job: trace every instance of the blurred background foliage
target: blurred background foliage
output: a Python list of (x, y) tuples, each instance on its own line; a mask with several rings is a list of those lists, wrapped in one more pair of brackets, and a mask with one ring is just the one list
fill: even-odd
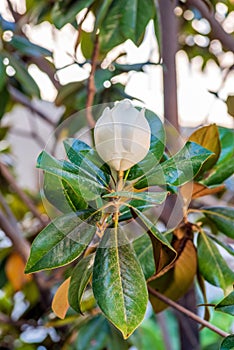
[[(11, 140), (8, 136), (12, 126), (9, 122), (9, 113), (18, 105), (23, 106), (31, 112), (30, 132), (20, 131), (23, 137), (30, 137), (43, 148), (44, 143), (41, 139), (40, 130), (35, 128), (35, 120), (39, 118), (53, 130), (74, 113), (90, 105), (87, 101), (91, 94), (91, 105), (135, 97), (127, 95), (125, 88), (129, 76), (134, 72), (144, 72), (147, 66), (163, 66), (161, 55), (161, 38), (159, 8), (154, 0), (103, 0), (70, 0), (60, 1), (36, 0), (16, 1), (6, 0), (4, 4), (7, 15), (0, 15), (0, 208), (0, 349), (42, 350), (47, 349), (129, 349), (153, 349), (156, 343), (158, 349), (167, 349), (165, 339), (165, 326), (169, 328), (174, 350), (179, 349), (179, 341), (175, 316), (172, 311), (166, 311), (163, 319), (157, 318), (149, 307), (146, 319), (135, 333), (124, 344), (119, 333), (100, 315), (95, 315), (92, 296), (87, 293), (84, 299), (84, 309), (88, 311), (86, 317), (78, 316), (70, 309), (67, 318), (62, 320), (57, 319), (50, 309), (50, 304), (57, 287), (69, 272), (67, 267), (33, 277), (24, 275), (24, 261), (29, 249), (29, 244), (37, 234), (49, 221), (43, 207), (38, 190), (32, 191), (20, 189), (15, 172), (15, 159), (12, 153)], [(174, 10), (178, 23), (178, 50), (183, 50), (190, 60), (198, 56), (202, 59), (201, 70), (204, 70), (209, 60), (214, 60), (219, 67), (224, 82), (233, 73), (234, 63), (234, 2), (230, 0), (208, 0), (190, 1), (174, 1)], [(75, 36), (73, 51), (68, 52), (66, 47), (59, 48), (69, 56), (70, 63), (63, 67), (57, 65), (53, 49), (42, 45), (34, 44), (32, 32), (44, 23), (49, 23), (55, 38), (59, 36), (65, 26), (70, 26)], [(117, 46), (130, 39), (137, 47), (143, 42), (146, 29), (149, 23), (153, 24), (158, 52), (157, 58), (149, 56), (147, 61), (128, 64), (123, 46)], [(46, 86), (41, 86), (34, 71), (45, 73), (48, 84), (54, 88), (54, 105), (63, 107), (59, 117), (55, 120), (36, 102), (46, 96)], [(201, 343), (204, 350), (217, 350), (220, 337), (204, 328), (201, 332)], [(60, 77), (62, 73), (66, 74), (66, 69), (74, 65), (83, 71), (84, 78), (79, 81), (62, 83)], [(233, 324), (231, 316), (213, 312), (211, 322), (231, 331)], [(217, 195), (215, 200), (227, 204), (234, 205), (233, 183), (230, 179), (229, 191)], [(230, 95), (226, 101), (229, 115), (234, 117), (234, 96)], [(95, 93), (91, 92), (92, 86), (90, 76), (94, 79)], [(220, 99), (219, 91), (209, 91)]]

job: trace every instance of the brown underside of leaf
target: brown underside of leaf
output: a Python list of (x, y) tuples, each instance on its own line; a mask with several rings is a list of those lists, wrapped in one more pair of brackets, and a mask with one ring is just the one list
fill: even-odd
[(60, 319), (64, 319), (66, 315), (66, 313), (69, 307), (68, 296), (68, 291), (70, 283), (70, 277), (64, 281), (57, 290), (54, 296), (52, 303), (52, 309), (56, 316), (60, 318)]
[[(178, 251), (178, 256), (174, 264), (167, 272), (153, 280), (149, 282), (150, 287), (158, 291), (174, 301), (178, 300), (181, 297), (187, 292), (192, 284), (197, 271), (197, 256), (196, 249), (191, 239), (185, 236), (181, 239), (177, 239), (175, 235), (173, 247)], [(167, 306), (167, 305), (154, 296), (150, 295), (150, 300), (154, 310), (157, 313), (163, 311)], [(184, 226), (181, 231), (176, 233), (179, 237), (184, 229), (185, 234), (187, 234)]]

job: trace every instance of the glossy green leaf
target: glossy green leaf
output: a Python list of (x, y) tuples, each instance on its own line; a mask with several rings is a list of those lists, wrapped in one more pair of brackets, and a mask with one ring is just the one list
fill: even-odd
[(215, 224), (219, 231), (220, 231), (229, 237), (234, 238), (234, 208), (228, 207), (205, 207), (201, 208), (201, 210), (204, 214), (207, 217)]
[(219, 136), (218, 127), (214, 124), (210, 124), (212, 125), (204, 126), (196, 130), (190, 135), (189, 140), (190, 141), (195, 142), (205, 148), (213, 152), (213, 155), (206, 160), (203, 164), (200, 170), (198, 175), (206, 170), (211, 168), (217, 161), (219, 157), (221, 149), (221, 146)]
[(3, 55), (9, 59), (9, 63), (15, 70), (15, 79), (19, 81), (20, 84), (22, 89), (27, 95), (31, 96), (35, 96), (39, 98), (40, 98), (40, 91), (38, 86), (35, 81), (29, 73), (22, 61), (4, 51)]
[(151, 241), (148, 235), (144, 234), (138, 238), (134, 240), (133, 245), (135, 251), (138, 259), (140, 263), (142, 269), (146, 280), (152, 276), (155, 272), (155, 265), (153, 253), (153, 249)]
[(228, 295), (215, 306), (215, 310), (218, 311), (220, 311), (231, 315), (234, 316), (234, 291), (233, 291)]
[(128, 175), (128, 180), (132, 180), (137, 178), (143, 175), (158, 164), (162, 157), (165, 147), (165, 131), (162, 123), (158, 116), (150, 110), (146, 110), (145, 116), (150, 126), (151, 132), (151, 137), (150, 148), (148, 153), (144, 159), (137, 164), (132, 167)]
[(37, 167), (44, 170), (46, 172), (55, 175), (60, 179), (65, 181), (72, 189), (78, 196), (83, 196), (84, 200), (89, 201), (98, 198), (105, 188), (104, 186), (97, 182), (95, 177), (82, 168), (75, 165), (64, 160), (58, 160), (53, 157), (44, 151), (39, 155), (37, 163)]
[(221, 184), (228, 178), (232, 175), (234, 174), (234, 163), (233, 159), (226, 159), (226, 160), (218, 164), (214, 167), (212, 171), (209, 175), (205, 180), (201, 181), (204, 185), (209, 186)]
[(54, 175), (49, 173), (44, 173), (44, 182), (43, 186), (44, 194), (46, 198), (49, 202), (63, 213), (69, 213), (72, 211), (76, 211), (87, 208), (87, 204), (81, 195), (77, 195), (69, 185), (69, 184), (61, 179)]
[(108, 324), (106, 320), (102, 315), (98, 315), (90, 320), (83, 326), (80, 329), (78, 333), (77, 342), (76, 340), (77, 349), (82, 350), (102, 350), (104, 349), (108, 339), (109, 333), (108, 335), (109, 328)]
[(176, 257), (176, 252), (167, 239), (156, 227), (143, 213), (136, 208), (134, 207), (132, 207), (132, 209), (136, 214), (142, 223), (145, 225), (146, 231), (150, 231), (152, 234), (162, 245), (168, 249), (168, 254), (169, 254), (171, 258), (170, 260), (173, 261)]
[(232, 158), (234, 157), (234, 130), (230, 128), (227, 128), (219, 126), (218, 128), (221, 145), (221, 152), (218, 160), (218, 164), (222, 163), (222, 162)]
[(222, 342), (220, 346), (220, 350), (234, 350), (234, 335), (229, 335), (231, 336), (226, 337)]
[(192, 180), (196, 175), (200, 169), (203, 163), (211, 156), (212, 152), (193, 142), (187, 142), (185, 145), (176, 155), (162, 163), (153, 168), (143, 177), (136, 182), (134, 186), (136, 188), (144, 188), (150, 186), (165, 184), (180, 186)]
[(82, 313), (81, 308), (81, 300), (85, 289), (88, 283), (92, 273), (94, 260), (94, 254), (93, 254), (81, 259), (76, 266), (73, 271), (71, 277), (68, 297), (69, 303), (71, 307), (75, 310), (80, 313)]
[(103, 162), (95, 150), (90, 147), (85, 143), (77, 139), (71, 138), (64, 141), (65, 149), (68, 157), (71, 162), (88, 172), (97, 181), (105, 186), (108, 186), (110, 179), (110, 171), (109, 167), (105, 164)]
[(35, 239), (32, 244), (30, 256), (27, 263), (26, 269), (26, 273), (36, 272), (40, 270), (49, 269), (65, 265), (78, 258), (90, 242), (96, 231), (96, 227), (95, 223), (92, 224), (93, 217), (91, 212), (88, 209), (80, 212), (67, 214), (59, 217), (52, 221), (47, 227), (43, 229)]
[(26, 55), (29, 56), (33, 56), (37, 57), (44, 56), (52, 56), (52, 52), (42, 47), (31, 42), (25, 37), (17, 35), (14, 35), (12, 38), (11, 42), (10, 40), (10, 45), (11, 45), (21, 53)]
[(145, 0), (121, 0), (117, 1), (113, 1), (111, 5), (108, 10), (108, 16), (105, 16), (100, 29), (100, 44), (102, 52), (106, 52), (128, 39), (132, 40), (135, 44), (139, 45), (142, 41), (146, 26), (153, 17), (155, 12), (154, 2), (150, 0), (145, 7)]
[(104, 235), (102, 240), (97, 250), (95, 260), (93, 272), (93, 292), (99, 306), (104, 314), (122, 333), (124, 338), (128, 338), (142, 321), (146, 311), (148, 296), (145, 279), (139, 262), (132, 247), (120, 227), (111, 230), (107, 230)]
[(71, 2), (67, 5), (62, 4), (64, 3), (56, 2), (52, 11), (52, 17), (54, 25), (59, 29), (60, 29), (65, 25), (68, 23), (73, 23), (75, 20), (77, 15), (81, 10), (90, 6), (94, 1), (95, 0), (78, 0), (80, 1)]
[(220, 240), (215, 237), (216, 236), (211, 236), (209, 235), (210, 238), (223, 248), (231, 255), (234, 256), (234, 248), (230, 245), (224, 242), (222, 241), (224, 240)]
[(203, 277), (210, 283), (225, 290), (229, 286), (233, 284), (234, 280), (234, 273), (228, 266), (226, 262), (220, 253), (217, 247), (213, 242), (211, 238), (204, 233), (198, 235), (198, 244), (197, 249), (199, 270)]
[(136, 200), (148, 202), (156, 205), (158, 204), (162, 204), (166, 199), (168, 192), (133, 192), (123, 191), (120, 191), (116, 192), (112, 192), (108, 194), (103, 195), (103, 198), (109, 198), (120, 197), (128, 199), (136, 199)]

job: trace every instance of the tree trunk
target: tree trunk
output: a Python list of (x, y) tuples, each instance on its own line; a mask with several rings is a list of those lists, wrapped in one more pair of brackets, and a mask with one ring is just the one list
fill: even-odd
[[(161, 42), (162, 50), (163, 68), (164, 104), (164, 117), (179, 131), (177, 96), (177, 87), (176, 66), (175, 57), (178, 47), (177, 43), (178, 25), (176, 17), (174, 13), (174, 9), (177, 3), (177, 0), (159, 0), (159, 5), (161, 28)], [(181, 314), (176, 314), (179, 326), (180, 336), (181, 350), (200, 350), (199, 339), (198, 326), (196, 322)], [(194, 286), (180, 301), (181, 305), (194, 312), (196, 312), (196, 300)]]
[(160, 21), (161, 27), (161, 44), (162, 48), (163, 70), (164, 99), (164, 116), (178, 131), (178, 118), (177, 95), (177, 85), (176, 70), (175, 57), (177, 50), (177, 40), (178, 26), (176, 17), (174, 13), (174, 9), (176, 5), (177, 1), (173, 0), (159, 0)]

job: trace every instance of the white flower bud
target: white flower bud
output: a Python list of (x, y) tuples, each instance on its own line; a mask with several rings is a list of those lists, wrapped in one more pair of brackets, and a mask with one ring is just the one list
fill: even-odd
[(114, 107), (111, 109), (107, 107), (97, 122), (94, 131), (94, 136), (96, 149), (100, 157), (111, 167), (117, 171), (124, 171), (130, 168), (144, 158), (148, 152), (150, 145), (151, 130), (147, 120), (145, 117), (145, 109), (138, 110), (134, 108), (129, 100), (123, 100), (123, 101), (116, 103)]

